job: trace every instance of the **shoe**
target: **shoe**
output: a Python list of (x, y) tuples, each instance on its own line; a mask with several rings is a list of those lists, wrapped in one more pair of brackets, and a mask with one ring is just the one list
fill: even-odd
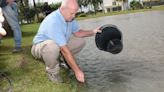
[(55, 83), (63, 83), (63, 81), (59, 74), (55, 74), (47, 72), (47, 73), (49, 80), (50, 80)]
[(60, 67), (67, 69), (70, 69), (70, 67), (64, 62), (60, 62), (59, 66), (60, 64)]
[(23, 51), (24, 50), (20, 47), (15, 47), (12, 51), (12, 53), (18, 53)]
[(66, 69), (71, 69), (70, 66), (69, 66), (64, 58), (65, 57), (60, 54), (58, 59), (59, 63), (59, 66)]

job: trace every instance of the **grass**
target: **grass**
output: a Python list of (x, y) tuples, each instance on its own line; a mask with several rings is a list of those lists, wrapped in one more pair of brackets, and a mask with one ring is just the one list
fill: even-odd
[[(30, 51), (32, 42), (32, 40), (38, 29), (39, 25), (40, 24), (31, 24), (27, 25), (22, 25), (21, 27), (23, 34), (23, 39), (22, 39), (24, 51), (22, 53), (16, 54), (12, 54), (11, 51), (13, 47), (13, 38), (11, 37), (6, 37), (2, 40), (2, 44), (0, 46), (0, 70), (6, 71), (13, 84), (13, 88), (14, 92), (81, 92), (85, 90), (85, 86), (81, 86), (76, 80), (74, 76), (69, 77), (67, 71), (65, 70), (61, 70), (61, 74), (65, 81), (65, 83), (60, 84), (50, 82), (47, 77), (45, 71), (45, 67), (43, 63), (39, 62), (39, 60), (35, 60), (31, 55)], [(138, 12), (151, 11), (149, 10), (151, 9), (144, 9), (140, 10), (136, 10), (132, 11), (132, 10), (127, 11), (115, 12), (103, 14), (98, 13), (97, 15), (85, 17), (83, 18), (76, 18), (80, 20), (83, 19), (94, 18), (103, 16), (107, 16), (114, 15), (132, 13)], [(164, 6), (159, 6), (161, 7), (153, 7), (151, 10), (160, 10), (164, 10)]]
[(95, 15), (89, 15), (86, 17), (79, 17), (76, 19), (81, 20), (87, 19), (100, 17), (107, 16), (118, 15), (122, 14), (135, 13), (140, 12), (151, 11), (155, 11), (164, 10), (164, 5), (160, 5), (162, 6), (155, 6), (151, 8), (153, 9), (146, 8), (148, 9), (143, 9), (133, 10), (119, 11), (110, 12), (106, 13), (98, 13)]
[(4, 38), (0, 47), (0, 70), (6, 71), (9, 76), (10, 79), (12, 80), (14, 92), (79, 92), (77, 88), (77, 82), (74, 77), (72, 78), (68, 78), (68, 72), (67, 74), (66, 70), (61, 70), (61, 74), (64, 79), (65, 79), (65, 83), (53, 83), (49, 81), (44, 70), (45, 68), (43, 63), (39, 62), (39, 60), (35, 60), (31, 55), (30, 51), (32, 42), (32, 40), (39, 26), (39, 24), (28, 24), (30, 25), (25, 25), (21, 26), (21, 28), (23, 32), (23, 46), (24, 50), (22, 53), (16, 54), (12, 54), (11, 51), (13, 47), (13, 39), (12, 37)]

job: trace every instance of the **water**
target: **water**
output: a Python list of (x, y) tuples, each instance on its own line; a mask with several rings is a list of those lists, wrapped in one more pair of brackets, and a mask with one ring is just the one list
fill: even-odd
[(95, 44), (94, 37), (89, 37), (85, 39), (87, 43), (84, 49), (79, 54), (77, 58), (80, 66), (83, 70), (85, 74), (87, 92), (164, 92), (164, 11), (152, 11), (150, 12), (138, 13), (122, 15), (111, 16), (79, 21), (80, 27), (86, 29), (90, 29), (107, 24), (113, 24), (117, 26), (121, 30), (123, 34), (124, 49), (120, 54), (114, 55), (107, 52), (102, 51), (98, 50)]

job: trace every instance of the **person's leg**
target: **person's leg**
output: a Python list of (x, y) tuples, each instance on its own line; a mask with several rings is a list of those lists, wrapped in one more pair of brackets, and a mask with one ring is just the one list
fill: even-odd
[[(74, 55), (80, 52), (85, 45), (85, 41), (84, 38), (71, 37), (70, 42), (69, 40), (68, 46), (72, 53)], [(70, 69), (70, 68), (65, 59), (63, 55), (61, 54), (59, 58), (60, 64), (60, 66), (66, 69)]]
[(72, 37), (69, 42), (68, 45), (69, 48), (73, 54), (76, 54), (80, 52), (85, 45), (85, 41), (84, 38)]
[(2, 8), (4, 15), (12, 30), (13, 30), (14, 36), (15, 45), (15, 49), (22, 50), (21, 47), (21, 43), (22, 35), (21, 30), (19, 24), (18, 17), (18, 13), (15, 11), (17, 11), (17, 7), (16, 4), (11, 5), (13, 6), (8, 5)]
[(31, 50), (32, 55), (36, 58), (42, 59), (40, 58), (42, 58), (44, 62), (46, 67), (46, 71), (48, 76), (51, 81), (56, 82), (62, 82), (64, 81), (60, 78), (59, 74), (59, 70), (60, 70), (58, 59), (57, 61), (59, 54), (60, 50), (58, 46), (56, 45), (54, 41), (50, 40), (46, 40), (48, 41), (45, 41), (36, 45), (33, 45), (32, 49)]

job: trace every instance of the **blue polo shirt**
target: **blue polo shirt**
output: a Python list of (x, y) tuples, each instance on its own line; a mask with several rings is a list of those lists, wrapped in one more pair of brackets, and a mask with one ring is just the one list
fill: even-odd
[(36, 44), (42, 42), (46, 40), (52, 40), (59, 46), (63, 46), (67, 44), (69, 40), (72, 33), (79, 31), (79, 27), (76, 20), (74, 20), (70, 22), (66, 22), (64, 18), (59, 9), (55, 11), (50, 14), (44, 19), (40, 25), (39, 29), (36, 35), (33, 40), (33, 44)]

